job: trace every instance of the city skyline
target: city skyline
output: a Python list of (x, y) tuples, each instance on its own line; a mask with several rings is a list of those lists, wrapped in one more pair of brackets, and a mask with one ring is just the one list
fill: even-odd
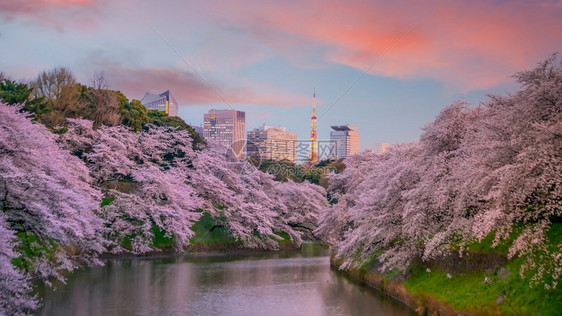
[(562, 20), (562, 7), (557, 1), (538, 1), (436, 2), (431, 5), (400, 1), (391, 3), (381, 2), (291, 1), (282, 3), (274, 2), (199, 3), (171, 1), (165, 5), (149, 2), (138, 3), (128, 0), (116, 2), (93, 0), (9, 2), (0, 3), (0, 47), (18, 47), (18, 49), (0, 49), (0, 70), (13, 80), (31, 81), (42, 71), (62, 66), (70, 69), (81, 83), (88, 84), (95, 72), (105, 72), (110, 88), (121, 91), (131, 99), (141, 99), (145, 92), (172, 91), (179, 105), (178, 115), (190, 124), (199, 125), (201, 116), (212, 108), (233, 108), (249, 113), (248, 126), (281, 125), (305, 138), (310, 132), (311, 92), (315, 86), (317, 94), (318, 140), (329, 139), (330, 124), (350, 124), (359, 126), (363, 137), (361, 150), (371, 148), (374, 142), (399, 143), (417, 141), (423, 129), (443, 108), (461, 98), (475, 106), (488, 100), (487, 94), (505, 94), (516, 90), (517, 85), (512, 77), (516, 72), (531, 68), (562, 47)]
[[(315, 92), (313, 92), (312, 115), (311, 119), (310, 138), (300, 138), (294, 133), (281, 126), (269, 126), (264, 123), (254, 128), (246, 128), (246, 137), (247, 147), (246, 152), (247, 156), (254, 155), (256, 159), (261, 160), (267, 159), (280, 160), (286, 159), (294, 163), (310, 160), (317, 162), (320, 160), (335, 158), (330, 156), (334, 154), (336, 159), (345, 158), (349, 155), (360, 152), (360, 141), (358, 127), (349, 124), (341, 125), (331, 125), (331, 130), (329, 139), (317, 139), (316, 134), (316, 111)], [(223, 109), (212, 109), (203, 116), (203, 124), (199, 125), (191, 125), (207, 139), (213, 140), (210, 134), (210, 122), (209, 118), (212, 112), (217, 113), (246, 112), (242, 111)], [(273, 153), (268, 146), (280, 146), (275, 142), (280, 139), (285, 141), (289, 140), (295, 144), (293, 147), (298, 147), (301, 149), (294, 148), (290, 150), (292, 154), (286, 154), (288, 146), (284, 145), (283, 155), (277, 153)], [(308, 146), (308, 158), (304, 159), (304, 145)], [(318, 148), (318, 142), (327, 143), (326, 148)], [(223, 139), (220, 142), (227, 146), (229, 145)], [(343, 145), (345, 149), (337, 149), (339, 145)], [(366, 146), (365, 150), (374, 150), (370, 147)], [(337, 134), (341, 131), (345, 131), (342, 135)], [(291, 156), (290, 159), (282, 155)], [(315, 160), (313, 157), (312, 151), (314, 151)], [(316, 146), (310, 147), (314, 142)], [(300, 154), (298, 160), (296, 153)], [(252, 149), (247, 149), (249, 145)], [(334, 146), (335, 142), (339, 143)], [(377, 143), (372, 144), (374, 147)]]
[[(232, 148), (235, 155), (239, 158), (250, 157), (256, 161), (273, 160), (287, 160), (294, 163), (300, 164), (311, 161), (311, 139), (300, 138), (294, 133), (281, 126), (268, 126), (264, 123), (254, 128), (246, 128), (246, 116), (244, 111), (221, 109), (213, 109), (203, 115), (203, 126), (193, 125), (195, 131), (209, 141), (215, 141), (228, 148)], [(333, 130), (330, 134), (330, 138), (317, 140), (316, 147), (317, 162), (328, 159), (340, 159), (359, 152), (360, 139), (356, 126), (346, 125), (330, 126)], [(241, 132), (244, 128), (246, 131), (243, 138)], [(372, 150), (370, 147), (365, 150)]]
[[(246, 131), (246, 140), (248, 143), (253, 142), (262, 142), (262, 137), (268, 138), (268, 131), (270, 128), (272, 133), (295, 134), (291, 138), (295, 143), (308, 144), (312, 144), (313, 142), (312, 138), (314, 137), (316, 144), (314, 150), (310, 146), (308, 150), (309, 154), (308, 160), (313, 160), (312, 157), (311, 151), (315, 150), (316, 161), (324, 159), (330, 159), (332, 154), (333, 149), (331, 148), (319, 152), (318, 142), (328, 142), (329, 147), (333, 146), (333, 131), (331, 131), (328, 139), (318, 139), (316, 135), (315, 95), (314, 91), (312, 104), (313, 112), (311, 119), (310, 138), (298, 137), (297, 134), (286, 130), (286, 128), (280, 125), (274, 126), (269, 126), (264, 123), (254, 128), (248, 128)], [(346, 123), (345, 125), (330, 125), (331, 129), (333, 130), (337, 127), (344, 127), (351, 128), (351, 130), (353, 141), (353, 149), (351, 149), (351, 155), (360, 151), (360, 147), (359, 132), (355, 131), (359, 128)], [(193, 124), (194, 129), (202, 135), (208, 135), (209, 134), (204, 132), (204, 126), (207, 119), (208, 113), (203, 115), (203, 123), (200, 125)], [(287, 160), (294, 162), (302, 162), (307, 160), (302, 157), (297, 158), (295, 153), (295, 158)], [(218, 109), (213, 108), (208, 112), (215, 111), (221, 111), (223, 112), (236, 111), (238, 110)], [(252, 151), (258, 151), (258, 146), (252, 145)], [(364, 150), (372, 150), (370, 146), (365, 146)], [(250, 135), (256, 139), (250, 140)], [(347, 141), (344, 140), (345, 145), (347, 148)], [(374, 146), (378, 143), (373, 143), (372, 146)], [(246, 150), (247, 155), (249, 155), (248, 150)], [(271, 153), (261, 155), (270, 155)], [(345, 153), (344, 158), (348, 155)], [(391, 144), (384, 143), (389, 146)], [(265, 156), (260, 159), (265, 159)], [(341, 155), (335, 155), (339, 157)]]

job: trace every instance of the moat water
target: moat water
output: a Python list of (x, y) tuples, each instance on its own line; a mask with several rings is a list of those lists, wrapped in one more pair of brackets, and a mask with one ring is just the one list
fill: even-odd
[(39, 315), (253, 315), (414, 315), (408, 308), (384, 296), (372, 289), (357, 283), (330, 269), (328, 250), (313, 244), (304, 244), (301, 250), (257, 254), (199, 255), (153, 259), (111, 259), (102, 267), (96, 267), (79, 270), (68, 276), (67, 284), (58, 284), (55, 289), (45, 288), (40, 293), (43, 305)]

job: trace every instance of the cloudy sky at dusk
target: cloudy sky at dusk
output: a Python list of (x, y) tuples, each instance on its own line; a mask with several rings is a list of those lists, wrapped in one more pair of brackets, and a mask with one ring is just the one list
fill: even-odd
[[(262, 124), (285, 126), (302, 140), (308, 138), (313, 87), (317, 90), (319, 139), (329, 138), (330, 125), (352, 124), (360, 127), (362, 149), (370, 148), (373, 142), (399, 143), (417, 140), (423, 126), (432, 120), (442, 108), (461, 98), (477, 105), (486, 99), (486, 93), (503, 94), (515, 90), (517, 86), (511, 76), (518, 71), (530, 68), (554, 52), (562, 50), (562, 1), (437, 1), (433, 2), (373, 1), (166, 1), (44, 0), (38, 1), (0, 0), (0, 70), (14, 80), (31, 80), (41, 71), (61, 66), (70, 68), (80, 82), (87, 83), (95, 72), (105, 72), (111, 88), (122, 91), (131, 99), (140, 99), (146, 91), (155, 93), (170, 89), (180, 105), (180, 116), (188, 123), (201, 126), (203, 113), (212, 108), (221, 109), (232, 107), (246, 111), (247, 130)], [(371, 70), (352, 89), (345, 93), (371, 66)]]

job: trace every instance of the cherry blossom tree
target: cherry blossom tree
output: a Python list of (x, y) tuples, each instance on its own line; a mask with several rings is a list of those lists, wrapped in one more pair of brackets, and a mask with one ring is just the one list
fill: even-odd
[(227, 228), (231, 235), (237, 239), (241, 240), (246, 247), (257, 247), (275, 249), (279, 246), (277, 240), (281, 238), (278, 234), (282, 232), (287, 233), (294, 243), (300, 244), (303, 232), (315, 228), (315, 223), (319, 209), (325, 201), (325, 191), (321, 187), (307, 183), (299, 184), (292, 182), (283, 183), (273, 180), (273, 176), (262, 172), (247, 162), (226, 159), (227, 149), (211, 142), (206, 149), (197, 153), (197, 157), (193, 161), (194, 173), (191, 180), (195, 188), (206, 201), (206, 209), (218, 220), (218, 224)]
[(329, 184), (328, 191), (330, 198), (330, 206), (321, 210), (318, 222), (318, 226), (314, 233), (323, 240), (332, 244), (336, 244), (342, 241), (345, 234), (352, 226), (348, 210), (355, 205), (356, 190), (357, 186), (365, 181), (366, 177), (370, 175), (373, 168), (377, 168), (380, 156), (375, 155), (369, 151), (365, 151), (346, 158), (346, 168), (343, 173), (333, 174), (329, 175)]
[[(101, 235), (102, 221), (95, 215), (101, 197), (100, 192), (90, 186), (91, 180), (86, 167), (80, 160), (58, 146), (55, 142), (55, 136), (42, 125), (33, 122), (21, 112), (19, 107), (0, 104), (0, 206), (2, 210), (2, 234), (3, 260), (17, 257), (21, 263), (21, 268), (3, 267), (4, 282), (13, 282), (12, 295), (14, 300), (7, 303), (21, 301), (23, 293), (30, 287), (20, 286), (27, 276), (41, 279), (48, 284), (51, 277), (63, 280), (60, 272), (64, 270), (72, 270), (82, 264), (95, 264), (100, 263), (96, 256), (104, 250), (104, 241)], [(21, 308), (30, 307), (33, 300), (29, 300)], [(4, 306), (9, 310), (17, 306)], [(21, 273), (24, 277), (17, 277), (17, 273)]]
[(524, 229), (509, 249), (509, 257), (525, 256), (528, 262), (522, 266), (522, 272), (536, 270), (533, 280), (537, 281), (547, 276), (556, 281), (562, 273), (562, 243), (554, 249), (547, 247), (547, 234), (553, 221), (560, 221), (562, 209), (562, 165), (562, 137), (562, 65), (558, 55), (554, 55), (534, 69), (518, 73), (515, 77), (521, 84), (521, 90), (509, 96), (490, 96), (490, 100), (479, 107), (471, 108), (465, 102), (458, 102), (444, 109), (434, 121), (425, 127), (419, 143), (399, 146), (382, 155), (364, 153), (347, 159), (345, 172), (331, 176), (329, 192), (333, 199), (333, 204), (322, 213), (316, 233), (335, 244), (338, 256), (347, 258), (342, 267), (363, 263), (377, 254), (386, 268), (404, 268), (415, 258), (427, 259), (438, 257), (451, 250), (451, 246), (460, 244), (462, 253), (464, 245), (495, 232), (495, 244), (511, 235), (516, 224), (523, 225)]
[[(380, 250), (392, 248), (384, 254), (389, 259), (385, 262), (390, 265), (406, 265), (409, 259), (416, 256), (409, 240), (403, 238), (403, 215), (407, 201), (403, 195), (419, 181), (419, 176), (416, 172), (414, 161), (418, 158), (420, 149), (419, 144), (407, 144), (394, 147), (388, 152), (383, 155), (378, 155), (369, 153), (367, 158), (370, 163), (370, 173), (365, 174), (365, 180), (360, 182), (349, 181), (353, 185), (346, 188), (345, 194), (338, 199), (337, 212), (347, 211), (348, 222), (338, 224), (346, 229), (337, 245), (338, 255), (353, 254), (343, 266), (363, 262), (369, 259)], [(323, 218), (320, 223), (319, 231), (325, 230)], [(349, 172), (355, 172), (352, 167)], [(348, 167), (344, 172), (348, 172)]]
[(514, 76), (522, 84), (522, 89), (516, 93), (505, 97), (493, 96), (489, 102), (485, 104), (486, 108), (465, 145), (466, 150), (475, 161), (469, 173), (475, 184), (473, 187), (486, 205), (476, 217), (474, 236), (480, 238), (492, 230), (497, 230), (495, 243), (512, 233), (513, 223), (524, 223), (526, 228), (510, 248), (510, 256), (523, 255), (527, 257), (527, 263), (522, 269), (538, 268), (537, 278), (542, 278), (546, 271), (556, 280), (562, 271), (559, 249), (553, 253), (545, 248), (545, 234), (550, 228), (552, 221), (559, 221), (562, 211), (562, 165), (562, 154), (560, 150), (562, 142), (562, 61), (558, 55), (553, 55), (534, 69), (518, 73)]
[[(271, 198), (266, 192), (274, 189), (272, 176), (263, 173), (243, 161), (233, 161), (225, 159), (226, 148), (216, 144), (211, 143), (206, 150), (201, 151), (193, 162), (195, 173), (192, 179), (194, 186), (202, 197), (206, 200), (206, 209), (210, 211), (212, 216), (218, 220), (220, 225), (225, 226), (233, 237), (242, 241), (244, 245), (248, 247), (277, 248), (278, 244), (276, 240), (281, 238), (275, 232), (275, 219), (278, 215), (276, 211), (276, 204), (283, 202)], [(264, 184), (270, 188), (264, 190)]]
[[(162, 231), (165, 237), (172, 238), (178, 251), (182, 251), (189, 242), (189, 238), (193, 237), (192, 226), (200, 217), (202, 213), (194, 211), (202, 206), (202, 200), (195, 195), (194, 189), (185, 183), (185, 176), (177, 169), (162, 171), (153, 166), (148, 168), (133, 170), (132, 176), (140, 185), (135, 192), (128, 194), (113, 190), (106, 191), (115, 200), (110, 204), (103, 207), (100, 215), (109, 227), (108, 234), (108, 239), (114, 241), (110, 251), (117, 253), (127, 251), (137, 254), (141, 254), (159, 250), (153, 247), (154, 229)], [(125, 249), (121, 246), (130, 241), (130, 249)]]
[[(85, 160), (96, 183), (104, 192), (107, 197), (115, 199), (101, 209), (100, 215), (105, 221), (107, 237), (113, 242), (110, 248), (112, 252), (130, 251), (139, 254), (158, 250), (153, 247), (154, 230), (159, 229), (168, 237), (173, 238), (176, 247), (179, 251), (186, 246), (193, 235), (191, 227), (202, 213), (197, 211), (204, 204), (188, 181), (190, 172), (190, 161), (194, 155), (188, 131), (178, 131), (174, 128), (150, 126), (141, 133), (136, 133), (123, 126), (108, 127), (104, 126), (94, 130), (92, 124), (83, 120), (71, 120), (71, 124), (67, 133), (63, 134), (60, 139), (72, 152), (78, 153)], [(125, 191), (122, 187), (121, 192), (112, 186), (120, 183), (131, 184)], [(123, 248), (123, 244), (130, 244), (130, 249)]]
[(5, 315), (19, 315), (37, 308), (38, 304), (37, 298), (29, 296), (31, 289), (29, 277), (22, 271), (13, 266), (12, 261), (18, 258), (20, 254), (14, 251), (17, 241), (14, 231), (10, 229), (4, 219), (3, 213), (0, 217), (0, 314)]
[(286, 182), (274, 182), (277, 187), (277, 201), (282, 201), (281, 206), (278, 211), (282, 227), (289, 226), (286, 228), (276, 228), (280, 231), (287, 231), (291, 237), (300, 242), (302, 236), (295, 233), (300, 232), (306, 235), (309, 240), (314, 238), (314, 231), (317, 227), (318, 219), (321, 210), (326, 207), (327, 203), (324, 188), (306, 181), (298, 184), (290, 180)]

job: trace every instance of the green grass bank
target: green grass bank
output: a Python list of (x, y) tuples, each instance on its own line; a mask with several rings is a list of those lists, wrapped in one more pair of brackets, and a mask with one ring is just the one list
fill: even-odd
[[(543, 282), (531, 286), (529, 276), (522, 278), (519, 273), (525, 258), (515, 258), (508, 260), (507, 251), (514, 237), (504, 241), (496, 247), (492, 247), (493, 234), (480, 242), (469, 245), (467, 254), (460, 259), (457, 251), (452, 250), (450, 256), (431, 261), (414, 263), (403, 273), (381, 273), (376, 258), (362, 267), (343, 270), (338, 270), (343, 261), (332, 256), (331, 263), (333, 268), (371, 286), (380, 290), (385, 294), (408, 305), (420, 315), (560, 315), (562, 311), (562, 293), (559, 285), (557, 289), (545, 287)], [(548, 234), (549, 245), (557, 245), (562, 235), (562, 223), (554, 223)], [(513, 233), (517, 236), (517, 230)]]

